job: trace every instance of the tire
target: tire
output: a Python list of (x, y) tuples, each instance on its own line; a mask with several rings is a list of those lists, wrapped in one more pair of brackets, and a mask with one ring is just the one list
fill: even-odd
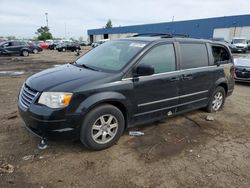
[(22, 56), (26, 57), (29, 56), (29, 52), (27, 50), (23, 50), (21, 53), (21, 57)]
[(62, 52), (66, 52), (66, 49), (64, 48), (62, 48)]
[(100, 150), (105, 149), (112, 146), (113, 145), (118, 141), (122, 134), (124, 130), (125, 126), (125, 122), (124, 117), (122, 113), (119, 109), (112, 105), (105, 104), (97, 107), (90, 111), (86, 116), (81, 127), (80, 135), (80, 139), (83, 145), (90, 149), (96, 150)]
[(38, 53), (38, 50), (37, 49), (33, 49), (33, 53), (36, 54)]
[(222, 109), (225, 101), (226, 93), (224, 88), (220, 86), (218, 86), (214, 91), (212, 95), (210, 97), (208, 105), (206, 110), (210, 113), (216, 112)]

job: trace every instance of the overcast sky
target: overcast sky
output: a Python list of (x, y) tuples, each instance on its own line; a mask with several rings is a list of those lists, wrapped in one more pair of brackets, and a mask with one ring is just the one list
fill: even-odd
[(109, 18), (112, 20), (113, 26), (121, 26), (142, 24), (162, 22), (166, 22), (171, 21), (173, 16), (175, 21), (182, 20), (203, 18), (235, 15), (250, 14), (250, 0), (165, 0), (0, 0), (0, 36), (8, 36), (13, 35), (21, 38), (34, 37), (37, 28), (46, 25), (45, 16), (45, 12), (48, 12), (49, 22), (49, 27), (54, 37), (73, 37), (78, 39), (80, 36), (86, 38), (88, 29), (100, 28), (104, 26)]

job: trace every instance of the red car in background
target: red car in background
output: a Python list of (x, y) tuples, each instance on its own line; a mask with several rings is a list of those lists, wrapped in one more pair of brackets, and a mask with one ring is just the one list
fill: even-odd
[(38, 46), (43, 49), (48, 49), (49, 45), (49, 44), (45, 42), (40, 42), (42, 43), (38, 43)]

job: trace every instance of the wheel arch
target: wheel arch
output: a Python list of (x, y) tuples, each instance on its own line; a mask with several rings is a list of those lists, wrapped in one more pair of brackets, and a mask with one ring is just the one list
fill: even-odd
[(224, 88), (226, 94), (227, 96), (228, 91), (228, 87), (229, 89), (228, 84), (226, 78), (222, 78), (218, 79), (215, 83), (213, 88), (210, 93), (211, 95), (215, 89), (219, 86)]
[(130, 103), (125, 96), (120, 93), (114, 92), (104, 92), (102, 93), (94, 94), (83, 101), (78, 107), (76, 111), (78, 113), (82, 113), (85, 115), (98, 106), (106, 104), (109, 104), (114, 106), (120, 110), (123, 114), (125, 121), (125, 128), (127, 128), (129, 118), (130, 114), (128, 110), (130, 105), (132, 105)]
[(216, 86), (218, 87), (219, 86), (224, 88), (226, 94), (227, 96), (228, 90), (228, 85), (224, 82), (221, 83)]

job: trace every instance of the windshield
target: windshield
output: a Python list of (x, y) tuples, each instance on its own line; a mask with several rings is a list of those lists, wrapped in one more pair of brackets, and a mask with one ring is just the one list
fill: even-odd
[(247, 43), (245, 39), (233, 39), (233, 43), (237, 43), (235, 44), (240, 43), (246, 44)]
[(133, 58), (146, 44), (146, 42), (130, 41), (123, 41), (119, 40), (121, 41), (112, 41), (106, 42), (103, 44), (93, 49), (83, 56), (76, 61), (76, 64), (82, 65), (86, 65), (102, 71), (112, 71), (110, 72), (122, 70), (121, 69)]

